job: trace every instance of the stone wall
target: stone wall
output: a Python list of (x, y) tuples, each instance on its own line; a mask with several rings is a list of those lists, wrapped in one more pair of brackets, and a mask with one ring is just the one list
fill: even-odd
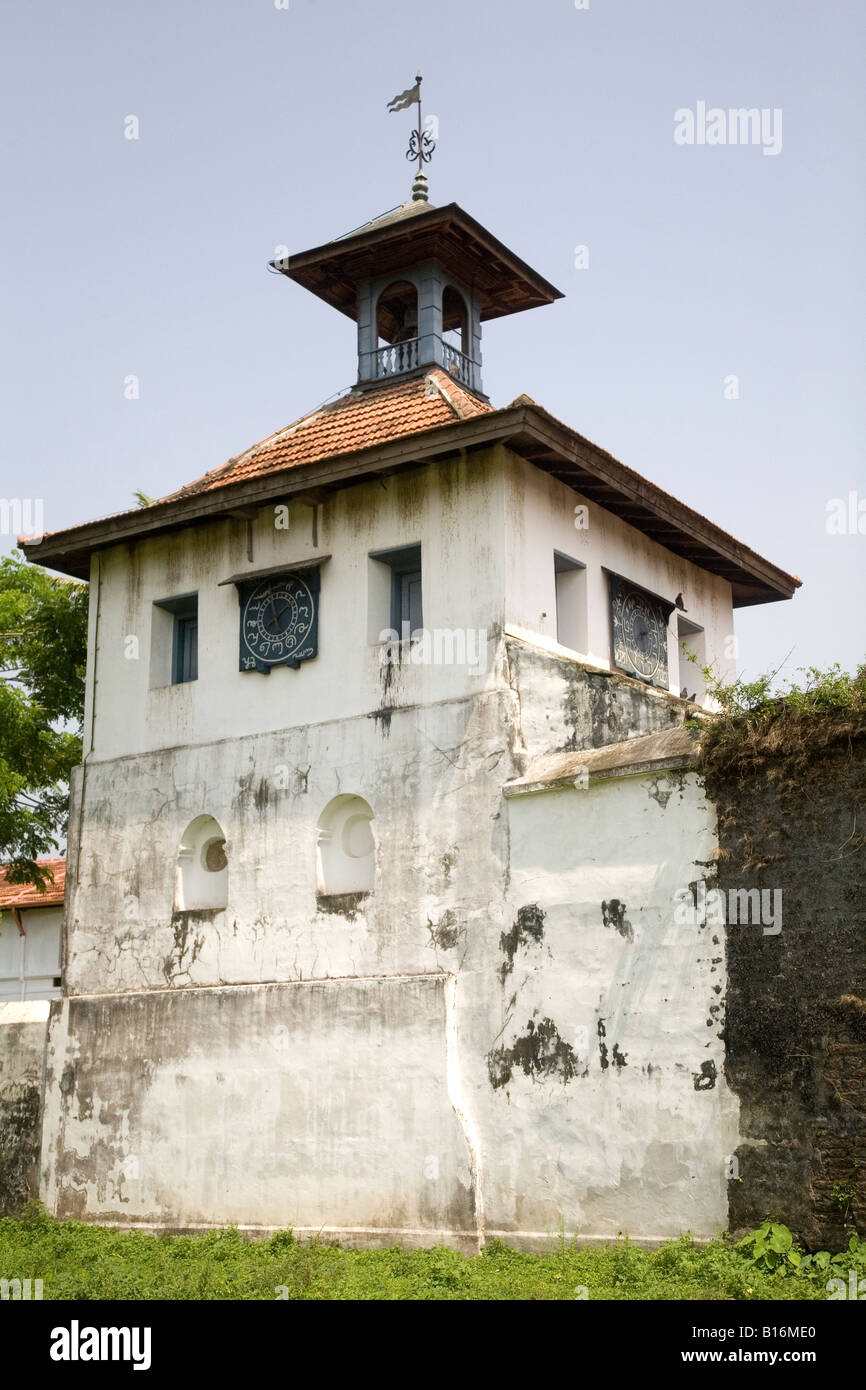
[(792, 1228), (809, 1246), (840, 1248), (848, 1223), (866, 1229), (866, 884), (863, 829), (866, 825), (866, 739), (842, 738), (797, 759), (767, 756), (752, 771), (726, 777), (720, 770), (708, 777), (708, 787), (718, 806), (720, 847), (718, 887), (782, 890), (782, 922), (777, 934), (751, 926), (727, 925), (727, 970), (726, 1075), (741, 1107), (741, 1141), (736, 1153), (740, 1173), (729, 1185), (731, 1229), (752, 1228), (769, 1213)]
[(48, 1001), (30, 1001), (19, 1003), (0, 1003), (0, 1216), (16, 1214), (27, 1200), (38, 1196), (38, 1180), (43, 1064), (49, 1008)]

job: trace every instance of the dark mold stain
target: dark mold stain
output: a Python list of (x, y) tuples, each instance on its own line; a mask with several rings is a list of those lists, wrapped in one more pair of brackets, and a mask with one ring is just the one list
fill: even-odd
[(603, 901), (601, 905), (602, 921), (605, 927), (614, 926), (617, 932), (626, 940), (633, 941), (634, 937), (631, 923), (625, 918), (626, 904), (615, 898), (608, 901)]
[(515, 1069), (519, 1069), (532, 1078), (543, 1078), (558, 1074), (565, 1083), (578, 1074), (577, 1058), (570, 1044), (562, 1039), (554, 1022), (546, 1017), (536, 1026), (531, 1019), (527, 1022), (525, 1035), (517, 1038), (510, 1048), (501, 1047), (490, 1052), (487, 1059), (489, 1076), (492, 1088), (499, 1089), (511, 1081)]
[(606, 1031), (603, 1019), (598, 1019), (597, 1030), (599, 1042), (599, 1049), (600, 1063), (602, 1070), (606, 1070), (609, 1066), (608, 1051), (605, 1040), (606, 1036)]
[(354, 919), (360, 906), (371, 894), (366, 891), (339, 894), (317, 894), (316, 904), (318, 912), (344, 916), (350, 920)]
[(195, 926), (213, 922), (223, 909), (190, 909), (173, 912), (171, 921), (174, 938), (174, 949), (164, 958), (162, 968), (164, 977), (169, 985), (174, 984), (178, 976), (187, 973), (198, 957), (205, 943), (205, 936), (196, 934)]
[(499, 945), (506, 958), (499, 970), (500, 981), (504, 985), (513, 969), (515, 956), (519, 946), (527, 946), (531, 943), (540, 944), (543, 938), (543, 928), (545, 913), (535, 903), (519, 908), (514, 925), (509, 932), (501, 934)]
[(0, 1215), (16, 1215), (27, 1201), (37, 1196), (41, 1099), (41, 1086), (35, 1078), (32, 1084), (26, 1080), (19, 1082), (8, 1082), (0, 1091), (0, 1208)]
[(453, 845), (441, 855), (441, 862), (443, 870), (444, 878), (446, 884), (450, 883), (452, 871), (458, 861), (459, 855), (459, 846)]
[(714, 1089), (716, 1083), (717, 1075), (715, 1063), (711, 1060), (707, 1060), (702, 1063), (699, 1072), (693, 1073), (694, 1089), (698, 1091)]
[(436, 926), (428, 919), (427, 925), (430, 933), (432, 945), (438, 949), (449, 950), (457, 946), (462, 933), (462, 928), (456, 913), (451, 909), (446, 909)]

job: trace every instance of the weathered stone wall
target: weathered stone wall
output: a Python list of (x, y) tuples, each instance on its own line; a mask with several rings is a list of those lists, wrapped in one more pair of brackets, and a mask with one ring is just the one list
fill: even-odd
[(490, 1227), (509, 1240), (564, 1229), (588, 1238), (612, 1238), (624, 1230), (637, 1239), (656, 1242), (687, 1230), (708, 1237), (727, 1225), (725, 1159), (737, 1142), (737, 1104), (724, 1079), (719, 1011), (726, 987), (723, 954), (708, 928), (674, 922), (675, 892), (699, 873), (715, 848), (715, 816), (692, 772), (671, 771), (661, 775), (622, 776), (592, 785), (510, 797), (507, 803), (510, 853), (509, 927), (500, 940), (499, 972), (485, 983), (498, 1008), (494, 1042), (487, 1054), (489, 1084), (478, 1096), (479, 1127), (485, 1138), (486, 1209)]
[[(627, 777), (584, 791), (558, 791), (507, 804), (502, 788), (521, 772), (529, 753), (571, 750), (670, 727), (683, 720), (683, 701), (510, 640), (501, 640), (484, 693), (427, 707), (406, 699), (398, 674), (387, 713), (89, 764), (74, 786), (65, 1000), (52, 1025), (46, 1086), (43, 1200), (58, 1215), (177, 1228), (220, 1223), (330, 1230), (344, 1240), (449, 1241), (471, 1247), (492, 1234), (530, 1245), (567, 1231), (658, 1240), (687, 1228), (707, 1236), (725, 1223), (724, 1157), (736, 1142), (735, 1108), (722, 1080), (716, 1011), (725, 985), (719, 955), (699, 932), (670, 932), (672, 894), (713, 851), (714, 817), (692, 776)], [(375, 889), (349, 904), (316, 898), (316, 825), (329, 799), (347, 791), (369, 801), (376, 847)], [(217, 817), (228, 839), (228, 906), (215, 912), (171, 912), (178, 840), (189, 818), (205, 810)]]
[(474, 1161), (461, 1113), (459, 1070), (449, 1052), (450, 977), (441, 974), (337, 979), (212, 989), (177, 989), (65, 1000), (52, 1025), (45, 1122), (46, 1204), (61, 1217), (178, 1228), (234, 1223), (254, 1228), (289, 1227), (310, 1235), (320, 1230), (369, 1244), (393, 1235), (476, 1246)]
[(43, 1064), (49, 1007), (48, 1001), (30, 1001), (19, 1003), (0, 1003), (0, 1215), (15, 1215), (27, 1200), (38, 1196), (38, 1181)]
[(530, 756), (556, 751), (572, 751), (595, 748), (681, 725), (693, 710), (681, 699), (620, 674), (588, 668), (576, 661), (557, 656), (529, 642), (506, 636), (507, 672), (514, 690), (519, 693), (519, 731), (522, 752)]
[(754, 1227), (769, 1213), (792, 1227), (810, 1246), (838, 1248), (849, 1223), (866, 1229), (866, 862), (863, 833), (866, 826), (866, 740), (839, 741), (795, 762), (769, 758), (752, 774), (709, 776), (707, 787), (718, 803), (721, 853), (718, 881), (720, 889), (757, 888), (782, 891), (782, 924), (777, 935), (746, 924), (727, 926), (727, 971), (726, 1076), (740, 1102), (742, 1138), (737, 1152), (739, 1175), (729, 1186), (731, 1228)]

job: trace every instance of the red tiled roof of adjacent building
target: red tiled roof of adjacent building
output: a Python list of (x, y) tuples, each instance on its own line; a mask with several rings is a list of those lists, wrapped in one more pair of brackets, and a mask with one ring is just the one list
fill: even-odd
[(38, 859), (36, 863), (50, 872), (54, 880), (46, 884), (43, 893), (33, 884), (9, 883), (7, 879), (7, 868), (0, 865), (0, 909), (60, 906), (64, 901), (66, 862), (65, 858)]
[(159, 501), (166, 501), (209, 491), (255, 476), (343, 455), (492, 411), (492, 407), (456, 383), (446, 372), (434, 367), (425, 375), (390, 384), (379, 383), (375, 389), (354, 389), (333, 403), (327, 404), (262, 440), (250, 449)]

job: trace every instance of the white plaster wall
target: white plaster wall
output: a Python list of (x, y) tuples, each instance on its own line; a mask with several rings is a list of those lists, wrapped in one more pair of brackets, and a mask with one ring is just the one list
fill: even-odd
[[(138, 913), (125, 922), (74, 920), (70, 974), (74, 992), (58, 1015), (49, 1055), (44, 1151), (45, 1199), (59, 1214), (180, 1226), (224, 1222), (332, 1230), (358, 1241), (451, 1239), (460, 1244), (497, 1233), (520, 1245), (545, 1244), (563, 1230), (593, 1239), (625, 1230), (638, 1239), (659, 1240), (687, 1229), (706, 1237), (727, 1223), (725, 1159), (737, 1146), (737, 1112), (723, 1078), (724, 946), (712, 929), (679, 927), (673, 923), (673, 896), (711, 862), (716, 842), (713, 818), (693, 775), (668, 773), (501, 801), (498, 784), (471, 774), (487, 762), (502, 708), (488, 698), (465, 728), (439, 729), (443, 753), (472, 749), (462, 763), (404, 760), (417, 736), (406, 714), (393, 716), (388, 756), (369, 769), (366, 789), (376, 812), (382, 886), (351, 915), (313, 910), (315, 815), (296, 805), (312, 791), (257, 805), (255, 780), (230, 832), (230, 852), (248, 888), (222, 917), (170, 923), (148, 866), (142, 865)], [(571, 1063), (521, 1068), (520, 1039), (549, 1019)], [(106, 860), (85, 854), (78, 904), (105, 905), (119, 887)], [(543, 914), (539, 941), (524, 934), (510, 955), (503, 941), (528, 906)], [(604, 923), (601, 903), (621, 901), (628, 929)], [(137, 780), (129, 795), (148, 814), (147, 788)], [(105, 845), (107, 806), (91, 788)], [(502, 1083), (502, 1052), (513, 1054), (510, 1077)], [(75, 1084), (59, 1086), (68, 1064)], [(705, 1063), (716, 1069), (706, 1090)], [(274, 870), (262, 875), (255, 854)]]
[[(544, 1020), (551, 1020), (571, 1055), (575, 1076), (565, 1061), (548, 1075), (513, 1064), (511, 1079), (495, 1088), (479, 1086), (475, 1105), (484, 1146), (484, 1203), (490, 1230), (552, 1236), (562, 1227), (588, 1238), (625, 1231), (642, 1238), (666, 1237), (687, 1230), (704, 1236), (725, 1228), (727, 1215), (725, 1160), (737, 1144), (737, 1106), (723, 1076), (724, 942), (711, 928), (678, 927), (673, 921), (674, 893), (705, 870), (716, 845), (714, 818), (694, 775), (667, 773), (509, 799), (508, 808), (511, 873), (508, 922), (530, 904), (544, 913), (541, 941), (526, 936), (514, 955), (513, 969), (498, 982), (497, 1047), (509, 1052)], [(602, 902), (624, 903), (627, 928), (604, 924)], [(711, 1087), (702, 1065), (716, 1069)]]
[[(106, 551), (93, 562), (87, 730), (92, 726), (93, 742), (84, 748), (95, 760), (363, 714), (392, 702), (380, 663), (380, 648), (368, 639), (391, 625), (386, 595), (382, 613), (370, 612), (369, 552), (421, 542), (424, 629), (488, 631), (502, 625), (504, 586), (502, 450), (496, 450), (345, 489), (319, 506), (317, 545), (312, 544), (312, 508), (291, 502), (289, 531), (274, 528), (274, 507), (262, 508), (253, 523), (253, 560), (247, 558), (247, 521), (230, 519)], [(319, 655), (296, 671), (281, 666), (267, 675), (238, 670), (239, 606), (236, 585), (219, 585), (231, 575), (296, 563), (330, 554), (321, 570)], [(150, 687), (153, 601), (197, 591), (199, 597), (198, 681)], [(456, 664), (405, 665), (399, 674), (404, 702), (429, 704), (486, 687), (488, 650), (479, 670)]]
[(61, 906), (44, 908), (21, 908), (21, 914), (24, 936), (20, 934), (11, 914), (6, 911), (0, 919), (0, 1001), (57, 998), (61, 988), (53, 983), (60, 974), (60, 953), (63, 910)]
[[(445, 1021), (447, 976), (436, 974), (130, 995), (105, 1000), (67, 999), (53, 1021), (45, 1126), (43, 1200), (62, 1216), (162, 1225), (239, 1224), (386, 1237), (396, 1229), (415, 1239), (446, 1232), (459, 1243), (475, 1234), (472, 1164), (463, 1126), (450, 1095)], [(73, 1095), (65, 1102), (57, 1081), (70, 1064), (77, 1078)]]
[[(111, 548), (93, 560), (85, 752), (98, 759), (360, 714), (392, 702), (372, 636), (388, 625), (387, 604), (377, 613), (377, 590), (369, 578), (369, 552), (420, 542), (422, 549), (425, 629), (485, 631), (490, 639), (481, 669), (446, 664), (406, 665), (401, 674), (403, 701), (427, 704), (472, 693), (489, 685), (497, 632), (504, 624), (556, 649), (554, 549), (586, 564), (588, 623), (587, 662), (608, 670), (610, 665), (609, 605), (605, 566), (670, 599), (682, 590), (691, 619), (705, 628), (707, 656), (729, 677), (735, 669), (728, 640), (733, 631), (730, 585), (670, 553), (600, 507), (589, 504), (589, 529), (574, 530), (574, 506), (585, 501), (571, 489), (499, 447), (463, 459), (343, 490), (319, 507), (317, 546), (312, 546), (312, 509), (292, 502), (290, 530), (276, 530), (272, 506), (261, 510), (253, 524), (253, 560), (247, 558), (247, 521), (222, 520), (172, 536)], [(278, 667), (267, 676), (238, 670), (239, 607), (235, 585), (219, 586), (227, 576), (310, 559), (330, 554), (323, 568), (318, 657), (297, 671)], [(190, 592), (199, 594), (199, 679), (185, 684), (150, 686), (153, 601)], [(680, 684), (674, 612), (669, 636), (670, 689), (678, 695)]]
[[(69, 873), (67, 990), (72, 993), (319, 977), (427, 971), (474, 947), (473, 924), (479, 915), (500, 920), (505, 865), (501, 815), (501, 782), (517, 771), (508, 751), (508, 728), (514, 717), (514, 697), (508, 688), (470, 700), (395, 710), (389, 719), (336, 720), (276, 734), (235, 739), (87, 765), (81, 813), (81, 781), (76, 779), (71, 821), (82, 828), (74, 873)], [(335, 796), (352, 792), (370, 804), (376, 849), (376, 890), (350, 913), (322, 911), (317, 899), (318, 818)], [(177, 851), (186, 826), (203, 812), (215, 817), (227, 838), (228, 894), (225, 911), (173, 913)], [(434, 937), (443, 920), (458, 938), (443, 955)]]
[[(556, 650), (556, 603), (553, 554), (556, 550), (586, 565), (588, 650), (579, 654), (596, 666), (611, 669), (609, 588), (605, 567), (671, 602), (682, 592), (689, 618), (706, 630), (706, 657), (725, 679), (732, 679), (736, 669), (730, 639), (734, 632), (731, 584), (669, 551), (633, 527), (515, 455), (508, 455), (506, 490), (506, 623), (509, 628), (541, 638)], [(680, 678), (675, 609), (668, 624), (669, 690), (678, 695), (687, 678)], [(574, 529), (576, 505), (588, 507), (588, 528)], [(686, 667), (690, 691), (695, 687), (697, 673)]]

